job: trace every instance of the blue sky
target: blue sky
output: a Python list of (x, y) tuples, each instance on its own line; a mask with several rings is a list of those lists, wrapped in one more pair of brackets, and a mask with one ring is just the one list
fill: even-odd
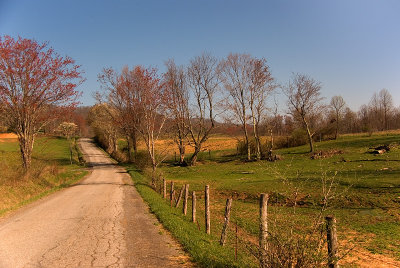
[(99, 89), (97, 75), (103, 67), (115, 67), (141, 65), (158, 67), (162, 71), (164, 61), (173, 57), (178, 64), (185, 64), (193, 57), (207, 51), (221, 58), (232, 52), (247, 53), (267, 59), (273, 75), (279, 83), (286, 83), (293, 72), (306, 73), (323, 84), (322, 94), (329, 100), (333, 95), (342, 95), (351, 108), (358, 109), (360, 105), (368, 103), (373, 93), (386, 87), (392, 95), (396, 106), (400, 106), (400, 0), (344, 0), (326, 1), (322, 0), (240, 1), (168, 1), (114, 1), (36, 0), (16, 1), (0, 0), (0, 35), (20, 36), (48, 42), (59, 54), (70, 56), (84, 68), (87, 80), (79, 89), (83, 91), (82, 104), (87, 105), (93, 104), (92, 92)]

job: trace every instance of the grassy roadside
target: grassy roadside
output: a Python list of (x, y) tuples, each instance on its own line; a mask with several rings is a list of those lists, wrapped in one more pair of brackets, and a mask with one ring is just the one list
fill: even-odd
[(2, 171), (0, 177), (0, 216), (5, 214), (59, 190), (67, 187), (83, 178), (89, 172), (83, 169), (80, 161), (81, 155), (78, 146), (73, 146), (73, 164), (70, 163), (69, 141), (64, 138), (56, 137), (39, 137), (35, 144), (32, 161), (32, 168), (28, 177), (23, 175), (23, 171), (21, 167), (19, 150), (17, 141), (12, 139), (0, 141), (0, 170)]
[(218, 244), (218, 237), (213, 235), (208, 235), (203, 232), (199, 232), (196, 225), (190, 221), (190, 216), (184, 216), (181, 212), (181, 208), (171, 208), (167, 201), (165, 200), (149, 186), (146, 178), (137, 170), (132, 166), (125, 166), (132, 178), (136, 188), (146, 203), (149, 205), (150, 209), (156, 216), (166, 229), (170, 231), (174, 237), (178, 240), (183, 247), (191, 256), (193, 261), (197, 264), (203, 267), (255, 267), (253, 260), (248, 256), (242, 253), (239, 253), (237, 261), (235, 261), (234, 248), (230, 247), (223, 247)]

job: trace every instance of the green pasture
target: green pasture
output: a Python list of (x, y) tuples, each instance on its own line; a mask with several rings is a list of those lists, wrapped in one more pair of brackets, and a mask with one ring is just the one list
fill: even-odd
[[(221, 231), (226, 198), (233, 197), (232, 220), (244, 232), (256, 239), (258, 232), (258, 198), (260, 193), (268, 193), (270, 197), (270, 206), (271, 230), (293, 230), (293, 225), (305, 229), (320, 215), (334, 214), (338, 220), (339, 239), (346, 242), (342, 249), (342, 254), (353, 255), (351, 248), (361, 248), (373, 253), (383, 254), (400, 261), (400, 134), (377, 134), (372, 136), (362, 135), (354, 135), (344, 136), (335, 141), (316, 142), (316, 152), (336, 152), (328, 157), (320, 159), (311, 159), (307, 145), (298, 147), (276, 150), (275, 153), (281, 155), (284, 159), (276, 162), (261, 161), (247, 162), (236, 155), (236, 150), (201, 152), (199, 164), (193, 167), (184, 167), (176, 166), (173, 159), (168, 159), (160, 168), (161, 176), (170, 181), (174, 181), (178, 192), (183, 184), (190, 183), (190, 190), (196, 191), (200, 199), (198, 211), (202, 214), (204, 207), (202, 198), (205, 184), (210, 185), (212, 204), (212, 233), (217, 239)], [(371, 154), (371, 148), (380, 145), (391, 145), (391, 151), (380, 155)], [(327, 210), (321, 212), (324, 187), (330, 191)], [(199, 226), (204, 230), (204, 219), (199, 217)], [(231, 234), (229, 244), (235, 243)]]
[(32, 159), (32, 167), (28, 174), (25, 174), (22, 167), (18, 143), (15, 139), (5, 142), (0, 142), (0, 216), (8, 211), (13, 210), (23, 205), (57, 190), (68, 186), (83, 177), (87, 172), (82, 168), (82, 164), (79, 161), (79, 151), (76, 146), (72, 145), (73, 153), (73, 160), (71, 165), (70, 160), (70, 142), (64, 138), (60, 137), (46, 136), (42, 136), (36, 139)]

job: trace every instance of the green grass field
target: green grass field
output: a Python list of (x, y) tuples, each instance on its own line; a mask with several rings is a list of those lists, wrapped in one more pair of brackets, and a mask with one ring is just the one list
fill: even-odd
[[(258, 229), (258, 198), (260, 193), (266, 193), (270, 195), (269, 205), (271, 233), (275, 230), (285, 236), (284, 232), (306, 230), (320, 213), (324, 186), (330, 186), (331, 195), (328, 208), (322, 215), (333, 214), (337, 217), (341, 254), (345, 256), (341, 262), (346, 266), (355, 266), (375, 262), (380, 265), (398, 265), (400, 260), (400, 146), (400, 134), (389, 133), (370, 136), (362, 135), (352, 135), (340, 137), (337, 141), (328, 141), (316, 143), (316, 151), (343, 151), (326, 158), (311, 160), (306, 146), (277, 150), (276, 153), (283, 156), (283, 160), (275, 162), (262, 161), (256, 162), (245, 162), (236, 156), (236, 150), (212, 151), (211, 155), (207, 152), (202, 153), (199, 164), (194, 167), (179, 167), (174, 165), (173, 159), (167, 160), (160, 169), (164, 177), (169, 181), (174, 180), (178, 190), (185, 183), (190, 184), (190, 190), (195, 190), (201, 199), (205, 184), (210, 184), (212, 203), (212, 237), (217, 241), (221, 231), (226, 197), (233, 197), (232, 222), (238, 225), (240, 237), (249, 241), (257, 241)], [(391, 144), (392, 148), (389, 152), (381, 155), (368, 154), (369, 148), (384, 144)], [(199, 199), (198, 215), (204, 212), (203, 200)], [(232, 227), (228, 246), (232, 247), (235, 242)], [(199, 225), (204, 231), (204, 219), (199, 216)], [(248, 247), (242, 245), (240, 251), (249, 253)], [(189, 222), (189, 217), (184, 218)]]
[(65, 138), (53, 137), (40, 137), (36, 139), (32, 160), (32, 167), (29, 173), (29, 176), (25, 176), (22, 168), (18, 144), (17, 140), (3, 140), (0, 144), (0, 216), (23, 205), (38, 199), (43, 196), (60, 189), (66, 187), (82, 178), (87, 173), (79, 162), (77, 149), (73, 147), (73, 165), (70, 164), (70, 157), (69, 142)]

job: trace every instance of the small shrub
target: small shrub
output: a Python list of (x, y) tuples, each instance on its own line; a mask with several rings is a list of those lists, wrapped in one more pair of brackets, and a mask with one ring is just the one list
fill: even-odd
[(291, 136), (283, 137), (277, 137), (274, 142), (274, 149), (279, 149), (284, 148), (295, 147), (307, 144), (308, 140), (306, 131), (302, 129), (297, 129), (292, 132)]

